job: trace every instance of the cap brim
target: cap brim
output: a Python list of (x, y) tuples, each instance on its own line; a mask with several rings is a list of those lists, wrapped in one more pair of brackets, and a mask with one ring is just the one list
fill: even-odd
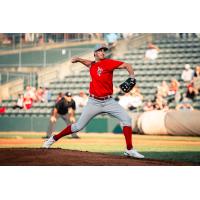
[(104, 49), (106, 51), (109, 49), (106, 47), (101, 47), (99, 48), (94, 50), (94, 52), (98, 51), (102, 49)]

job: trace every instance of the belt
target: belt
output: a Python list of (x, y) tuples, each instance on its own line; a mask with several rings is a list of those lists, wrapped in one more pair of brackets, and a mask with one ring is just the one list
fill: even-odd
[(98, 97), (91, 94), (90, 93), (90, 97), (91, 97), (98, 100), (106, 100), (112, 98), (112, 96), (110, 95), (103, 97)]

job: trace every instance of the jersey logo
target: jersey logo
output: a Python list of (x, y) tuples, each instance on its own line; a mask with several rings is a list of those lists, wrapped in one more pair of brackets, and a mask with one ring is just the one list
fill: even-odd
[(101, 75), (103, 71), (103, 69), (99, 67), (98, 68), (97, 72), (98, 76), (102, 76)]

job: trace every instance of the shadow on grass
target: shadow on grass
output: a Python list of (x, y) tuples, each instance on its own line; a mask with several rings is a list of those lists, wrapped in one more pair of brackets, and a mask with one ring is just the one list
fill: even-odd
[[(183, 162), (187, 162), (191, 163), (195, 165), (200, 165), (200, 151), (188, 151), (176, 152), (173, 151), (169, 152), (139, 152), (141, 153), (146, 157), (144, 158), (151, 159), (161, 160), (168, 161)], [(123, 152), (108, 152), (108, 154), (117, 155), (123, 155)]]

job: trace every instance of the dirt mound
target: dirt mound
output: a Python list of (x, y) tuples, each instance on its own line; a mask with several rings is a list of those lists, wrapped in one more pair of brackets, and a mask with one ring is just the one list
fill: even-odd
[(165, 166), (174, 165), (172, 166), (188, 165), (188, 163), (172, 162), (163, 161), (148, 159), (138, 159), (128, 158), (124, 156), (118, 156), (98, 153), (86, 152), (71, 150), (67, 150), (55, 148), (51, 149), (33, 148), (2, 148), (0, 151), (1, 156), (0, 157), (0, 165), (3, 166)]

